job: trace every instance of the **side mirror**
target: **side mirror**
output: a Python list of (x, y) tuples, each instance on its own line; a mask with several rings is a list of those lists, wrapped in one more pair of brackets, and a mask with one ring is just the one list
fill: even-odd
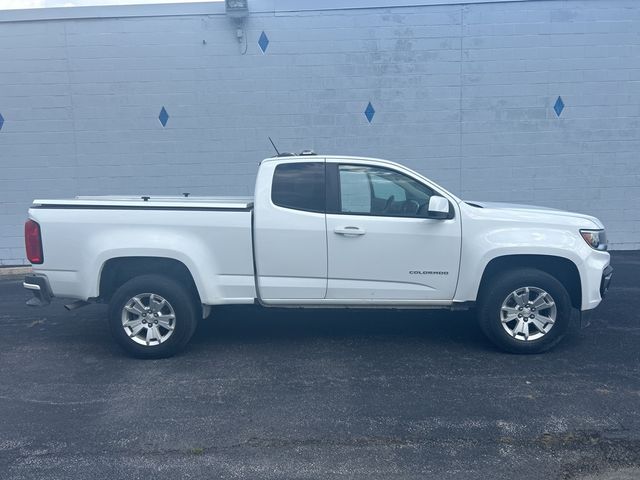
[(447, 219), (449, 216), (449, 202), (445, 197), (434, 195), (430, 197), (428, 208), (427, 218), (436, 219)]

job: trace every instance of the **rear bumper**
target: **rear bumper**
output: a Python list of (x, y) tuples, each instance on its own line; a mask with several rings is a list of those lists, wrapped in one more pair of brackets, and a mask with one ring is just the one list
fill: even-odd
[(49, 304), (53, 296), (47, 278), (43, 276), (33, 275), (29, 275), (24, 278), (23, 287), (33, 293), (33, 297), (26, 302), (28, 306), (44, 306)]

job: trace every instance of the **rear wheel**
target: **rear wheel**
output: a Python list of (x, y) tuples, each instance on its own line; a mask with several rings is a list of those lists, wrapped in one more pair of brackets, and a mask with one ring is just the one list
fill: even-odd
[(572, 308), (570, 297), (564, 286), (554, 277), (544, 272), (534, 269), (521, 269), (508, 272), (496, 278), (485, 288), (479, 303), (478, 318), (481, 328), (490, 341), (503, 350), (514, 353), (540, 353), (556, 345), (565, 335), (570, 323)]
[(194, 294), (170, 278), (160, 275), (143, 275), (129, 280), (116, 291), (111, 300), (109, 308), (109, 322), (112, 335), (118, 344), (129, 354), (139, 358), (165, 358), (176, 354), (185, 347), (195, 330), (199, 316), (199, 304)]

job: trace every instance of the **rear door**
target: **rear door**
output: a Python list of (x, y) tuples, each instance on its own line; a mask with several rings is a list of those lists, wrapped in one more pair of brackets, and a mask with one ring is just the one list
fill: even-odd
[(430, 196), (439, 194), (418, 179), (390, 168), (367, 165), (327, 162), (328, 195), (327, 202), (328, 277), (327, 300), (342, 300), (351, 303), (449, 301), (453, 298), (457, 282), (461, 242), (461, 227), (459, 218), (452, 203), (450, 218), (442, 220), (425, 218)]
[(327, 283), (327, 245), (325, 215), (325, 160), (312, 157), (307, 161), (302, 159), (264, 162), (258, 177), (271, 180), (258, 183), (256, 190), (254, 228), (254, 249), (258, 287), (260, 298), (266, 303), (288, 303), (287, 300), (316, 300), (325, 298)]

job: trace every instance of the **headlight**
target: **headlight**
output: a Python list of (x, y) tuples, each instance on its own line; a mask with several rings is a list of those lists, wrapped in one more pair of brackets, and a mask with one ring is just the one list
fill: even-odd
[(607, 250), (607, 239), (605, 230), (593, 230), (581, 229), (580, 234), (590, 247), (599, 250)]

